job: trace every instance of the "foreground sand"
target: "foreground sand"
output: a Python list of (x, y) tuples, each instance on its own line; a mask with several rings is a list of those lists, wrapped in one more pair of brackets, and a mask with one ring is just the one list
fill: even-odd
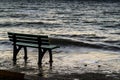
[(54, 61), (52, 67), (49, 66), (48, 59), (48, 54), (45, 55), (43, 59), (43, 64), (41, 69), (37, 64), (37, 50), (35, 50), (29, 49), (29, 56), (28, 54), (29, 59), (28, 59), (27, 63), (24, 63), (23, 56), (23, 51), (21, 51), (17, 58), (18, 58), (17, 64), (15, 65), (13, 65), (12, 60), (12, 51), (10, 50), (4, 50), (6, 51), (1, 50), (0, 53), (0, 69), (14, 71), (27, 74), (26, 75), (25, 78), (32, 80), (69, 80), (119, 80), (120, 78), (120, 54), (113, 52), (113, 53), (106, 51), (99, 51), (91, 50), (79, 52), (79, 51), (75, 49), (75, 50), (71, 48), (71, 51), (67, 51), (67, 47), (66, 49), (65, 47), (66, 51), (62, 51), (62, 48), (58, 50), (53, 52), (53, 57)]

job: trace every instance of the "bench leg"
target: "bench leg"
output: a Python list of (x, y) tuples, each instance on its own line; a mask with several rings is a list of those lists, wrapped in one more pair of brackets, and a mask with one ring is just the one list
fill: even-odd
[(49, 57), (50, 61), (49, 59), (50, 64), (53, 62), (52, 57), (52, 50), (49, 50)]
[(38, 48), (38, 53), (39, 51), (38, 56), (38, 65), (41, 66), (42, 64), (42, 52), (41, 48)]
[(24, 58), (25, 62), (26, 62), (28, 58), (27, 55), (27, 47), (24, 47)]
[(22, 47), (23, 46), (18, 46), (18, 49), (16, 45), (14, 45), (13, 48), (13, 62), (14, 60), (15, 64), (17, 59), (16, 58), (18, 53)]
[(16, 64), (16, 59), (17, 61), (16, 56), (17, 56), (16, 49), (17, 51), (16, 46), (14, 46), (13, 49), (13, 60)]
[(47, 50), (45, 49), (43, 49), (42, 55), (42, 59)]

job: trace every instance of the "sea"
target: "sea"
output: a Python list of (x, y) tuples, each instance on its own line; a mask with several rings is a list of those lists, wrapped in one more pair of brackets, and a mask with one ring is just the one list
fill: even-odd
[[(76, 73), (93, 72), (116, 73), (120, 73), (120, 1), (118, 0), (0, 0), (0, 69), (2, 69), (20, 72), (30, 75), (43, 75), (44, 77), (49, 76), (56, 74), (65, 74)], [(17, 64), (13, 65), (12, 61), (13, 57), (13, 46), (8, 37), (8, 32), (22, 33), (27, 34), (44, 35), (48, 35), (50, 40), (50, 43), (56, 45), (60, 46), (60, 48), (53, 50), (53, 64), (52, 69), (53, 70), (49, 69), (49, 55), (45, 54), (45, 55), (42, 62), (43, 69), (42, 69), (37, 66), (38, 58), (38, 49), (34, 48), (28, 48), (28, 55), (27, 66), (24, 62), (23, 56), (24, 52), (21, 50), (19, 53), (17, 57)], [(112, 75), (116, 78), (118, 76)], [(73, 80), (77, 80), (77, 77), (76, 79)]]
[[(50, 36), (48, 37), (52, 39), (53, 39), (52, 43), (57, 44), (63, 47), (68, 46), (67, 50), (70, 51), (72, 48), (73, 50), (77, 47), (79, 49), (84, 48), (89, 49), (106, 51), (119, 53), (120, 51), (120, 2), (116, 0), (65, 0), (0, 0), (0, 49), (1, 51), (10, 50), (12, 46), (8, 38), (7, 32), (14, 32), (19, 33), (34, 34), (41, 35), (41, 34)], [(64, 49), (63, 51), (66, 49), (62, 48)]]

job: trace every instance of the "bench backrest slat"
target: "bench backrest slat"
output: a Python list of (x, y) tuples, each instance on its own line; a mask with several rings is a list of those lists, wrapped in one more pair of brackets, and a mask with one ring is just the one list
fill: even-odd
[(18, 42), (25, 43), (34, 44), (38, 44), (38, 38), (39, 36), (41, 45), (49, 45), (49, 40), (47, 35), (36, 35), (28, 34), (14, 33), (8, 32), (8, 36), (10, 41), (14, 42), (14, 35), (15, 37), (15, 41)]

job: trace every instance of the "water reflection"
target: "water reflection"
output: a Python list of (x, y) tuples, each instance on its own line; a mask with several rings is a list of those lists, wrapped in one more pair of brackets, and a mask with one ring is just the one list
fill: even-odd
[[(18, 64), (20, 63), (16, 61), (15, 63), (13, 60), (13, 67), (14, 68), (10, 69), (18, 72), (25, 73), (27, 75), (33, 75), (31, 76), (35, 75), (36, 76), (37, 75), (39, 77), (43, 77), (44, 78), (45, 77), (46, 78), (50, 76), (50, 72), (51, 74), (53, 70), (52, 71), (53, 67), (53, 63), (49, 63), (49, 66), (47, 62), (44, 66), (44, 64), (42, 65), (38, 65), (30, 66), (30, 64), (31, 63), (27, 62), (24, 61), (22, 65)], [(46, 67), (46, 65), (47, 65), (47, 66)]]

